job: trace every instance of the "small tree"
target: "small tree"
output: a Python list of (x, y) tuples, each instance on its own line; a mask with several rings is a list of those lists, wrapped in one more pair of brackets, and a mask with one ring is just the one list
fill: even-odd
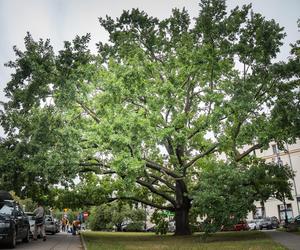
[(136, 208), (128, 203), (114, 201), (114, 202), (96, 207), (93, 208), (89, 217), (89, 226), (93, 231), (100, 230), (111, 230), (115, 228), (117, 232), (118, 231), (122, 231), (124, 226), (131, 224), (132, 225), (140, 225), (141, 229), (144, 224), (146, 217), (145, 210)]
[(282, 166), (278, 167), (275, 163), (266, 163), (262, 160), (250, 158), (246, 164), (241, 163), (237, 165), (226, 165), (220, 162), (212, 167), (206, 167), (200, 175), (201, 180), (195, 189), (194, 195), (193, 206), (198, 215), (204, 219), (203, 228), (206, 234), (220, 230), (224, 226), (231, 226), (246, 218), (249, 212), (255, 210), (254, 201), (260, 201), (264, 202), (270, 197), (279, 198), (278, 195), (286, 196), (292, 199), (291, 190), (292, 184), (288, 182), (295, 175), (288, 166)]

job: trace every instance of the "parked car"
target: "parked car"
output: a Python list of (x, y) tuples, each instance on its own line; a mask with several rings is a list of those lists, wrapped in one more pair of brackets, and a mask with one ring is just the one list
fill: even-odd
[(4, 191), (0, 191), (0, 241), (1, 245), (6, 244), (11, 248), (15, 248), (17, 240), (21, 240), (24, 242), (29, 242), (29, 236), (30, 228), (29, 221), (27, 217), (18, 203), (14, 201), (12, 197), (8, 192)]
[(254, 220), (249, 221), (247, 222), (249, 227), (249, 230), (257, 230), (259, 227), (256, 221)]
[(55, 234), (57, 231), (57, 226), (53, 217), (54, 216), (48, 215), (46, 215), (45, 218), (45, 232), (48, 233)]
[(273, 229), (272, 221), (270, 217), (266, 217), (262, 219), (260, 223), (259, 228), (260, 230), (265, 229)]
[(289, 221), (290, 224), (294, 224), (298, 227), (300, 227), (300, 215), (299, 215), (294, 218), (290, 218)]
[(56, 228), (56, 233), (59, 233), (60, 232), (61, 224), (59, 220), (55, 218), (54, 219), (54, 220)]
[(246, 221), (242, 221), (238, 222), (238, 223), (234, 225), (235, 231), (245, 231), (249, 230), (249, 227)]
[(153, 226), (148, 228), (147, 227), (146, 232), (156, 232), (156, 226)]
[(279, 228), (280, 223), (278, 219), (276, 219), (278, 218), (274, 216), (270, 218), (272, 219), (271, 220), (272, 228), (277, 229), (275, 228)]
[(35, 217), (34, 213), (30, 212), (25, 212), (25, 213), (27, 216), (29, 221), (30, 227), (30, 237), (33, 237), (35, 224)]
[(236, 224), (227, 226), (222, 226), (221, 231), (242, 231), (249, 230), (249, 227), (246, 221), (240, 221)]

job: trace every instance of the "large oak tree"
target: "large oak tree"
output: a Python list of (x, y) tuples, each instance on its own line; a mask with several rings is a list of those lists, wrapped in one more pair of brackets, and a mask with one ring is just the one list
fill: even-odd
[(99, 42), (97, 55), (88, 50), (89, 35), (77, 37), (71, 42), (65, 42), (64, 49), (55, 54), (49, 40), (34, 41), (29, 33), (25, 39), (25, 51), (14, 48), (17, 59), (7, 65), (15, 70), (5, 90), (9, 101), (3, 104), (5, 109), (1, 116), (1, 123), (7, 133), (7, 138), (1, 143), (1, 153), (7, 158), (0, 163), (2, 169), (1, 184), (4, 188), (14, 178), (19, 192), (34, 197), (41, 193), (45, 194), (57, 184), (70, 186), (76, 177), (82, 179), (76, 190), (81, 203), (93, 204), (120, 199), (129, 199), (157, 208), (175, 212), (176, 235), (190, 234), (188, 217), (193, 198), (190, 193), (195, 187), (203, 167), (212, 166), (222, 159), (224, 167), (229, 164), (237, 169), (246, 169), (252, 165), (249, 155), (255, 150), (267, 148), (270, 141), (282, 142), (293, 142), (299, 134), (299, 59), (296, 54), (286, 63), (273, 63), (285, 35), (282, 28), (273, 20), (268, 20), (251, 10), (251, 6), (236, 8), (227, 13), (224, 0), (203, 0), (200, 4), (199, 16), (192, 20), (186, 10), (174, 9), (170, 17), (163, 20), (151, 17), (139, 10), (125, 11), (116, 21), (109, 17), (98, 19), (109, 35), (109, 41), (105, 43)]

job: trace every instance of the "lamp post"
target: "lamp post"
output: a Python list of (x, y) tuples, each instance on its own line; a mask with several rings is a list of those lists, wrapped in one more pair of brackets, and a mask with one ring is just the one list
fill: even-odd
[[(286, 226), (288, 224), (288, 220), (287, 209), (285, 198), (285, 196), (283, 193), (283, 201), (285, 216), (285, 222)], [(281, 167), (283, 166), (283, 162), (278, 154), (278, 151), (277, 154), (277, 164)]]
[[(298, 215), (300, 215), (300, 211), (298, 199), (298, 195), (297, 188), (294, 176), (293, 177), (294, 190), (295, 194), (297, 207), (298, 213)], [(289, 150), (288, 144), (286, 142), (286, 152), (288, 155), (290, 166), (293, 172), (294, 172), (292, 161), (291, 156)]]

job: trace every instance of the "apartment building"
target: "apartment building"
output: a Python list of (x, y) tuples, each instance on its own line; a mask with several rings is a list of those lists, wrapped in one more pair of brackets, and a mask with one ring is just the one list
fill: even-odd
[(271, 198), (265, 202), (262, 206), (259, 202), (255, 203), (256, 207), (256, 213), (249, 213), (248, 217), (249, 219), (256, 218), (262, 216), (276, 216), (280, 220), (284, 220), (286, 213), (288, 218), (294, 217), (300, 214), (300, 140), (297, 140), (295, 144), (290, 145), (286, 144), (285, 146), (285, 150), (279, 150), (276, 143), (270, 143), (270, 148), (262, 152), (260, 150), (256, 150), (255, 155), (262, 158), (269, 162), (275, 162), (279, 164), (286, 164), (290, 166), (295, 173), (295, 177), (290, 181), (293, 185), (292, 196), (293, 194), (293, 200), (286, 200), (285, 202), (286, 204), (274, 198)]

